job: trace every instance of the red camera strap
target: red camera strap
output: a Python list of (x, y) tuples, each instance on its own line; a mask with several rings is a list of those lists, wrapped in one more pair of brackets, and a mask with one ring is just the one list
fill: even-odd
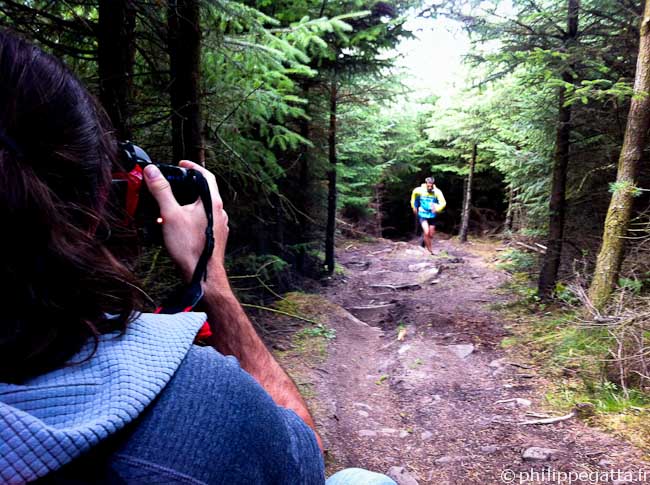
[(137, 163), (129, 173), (121, 172), (113, 173), (113, 180), (125, 180), (127, 183), (127, 188), (125, 198), (125, 209), (129, 218), (134, 218), (138, 206), (141, 187), (143, 183), (143, 170)]

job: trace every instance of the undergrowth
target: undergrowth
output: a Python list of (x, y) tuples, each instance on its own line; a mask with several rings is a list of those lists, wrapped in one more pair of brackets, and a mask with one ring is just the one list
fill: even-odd
[(323, 323), (326, 314), (316, 309), (323, 309), (326, 303), (321, 297), (298, 292), (284, 294), (284, 298), (274, 303), (274, 308), (289, 315), (295, 315), (311, 321), (291, 336), (292, 345), (296, 352), (308, 360), (319, 362), (323, 361), (327, 356), (328, 342), (336, 338), (336, 330)]
[[(551, 304), (541, 302), (527, 272), (516, 271), (500, 290), (512, 297), (508, 303), (496, 305), (494, 309), (502, 313), (510, 323), (511, 335), (501, 341), (501, 346), (508, 349), (509, 353), (531, 363), (547, 381), (546, 400), (550, 406), (560, 412), (567, 412), (577, 404), (587, 402), (594, 405), (596, 413), (589, 421), (623, 437), (650, 453), (650, 395), (642, 390), (621, 385), (613, 368), (611, 350), (618, 344), (615, 336), (606, 326), (586, 325), (583, 310), (577, 303), (577, 299), (567, 286), (560, 284), (556, 287), (556, 300)], [(501, 259), (512, 269), (520, 270), (527, 266), (528, 260), (507, 256)]]
[(292, 333), (290, 337), (290, 346), (274, 352), (279, 361), (296, 384), (301, 394), (309, 404), (310, 408), (314, 413), (318, 409), (317, 382), (311, 370), (321, 365), (327, 360), (329, 343), (336, 338), (336, 331), (327, 324), (328, 301), (317, 295), (313, 295), (300, 292), (289, 292), (273, 304), (273, 309), (280, 312), (276, 317), (279, 325), (296, 315), (303, 323), (300, 329)]

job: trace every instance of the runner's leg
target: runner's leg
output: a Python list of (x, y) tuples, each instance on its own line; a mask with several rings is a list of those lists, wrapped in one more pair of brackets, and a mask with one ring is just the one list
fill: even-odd
[(422, 226), (425, 246), (428, 251), (431, 252), (432, 248), (431, 237), (429, 231), (429, 225), (428, 220), (424, 219), (420, 221)]
[(430, 251), (433, 255), (432, 244), (433, 239), (435, 232), (435, 224), (431, 223), (429, 225), (429, 238), (431, 249), (430, 247)]

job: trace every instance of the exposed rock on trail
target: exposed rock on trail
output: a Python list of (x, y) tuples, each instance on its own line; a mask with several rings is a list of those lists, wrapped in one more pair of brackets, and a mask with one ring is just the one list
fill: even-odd
[(314, 394), (308, 397), (328, 451), (328, 473), (353, 466), (389, 473), (403, 483), (467, 484), (501, 484), (504, 469), (517, 473), (550, 466), (559, 471), (635, 469), (643, 465), (635, 448), (589, 427), (576, 418), (546, 425), (526, 426), (518, 424), (532, 418), (526, 413), (543, 410), (543, 396), (537, 390), (534, 370), (511, 365), (498, 345), (507, 332), (485, 305), (503, 298), (493, 292), (507, 276), (491, 267), (481, 254), (493, 255), (493, 248), (486, 244), (462, 248), (449, 240), (435, 240), (436, 257), (416, 245), (382, 240), (373, 243), (352, 242), (338, 249), (338, 260), (346, 269), (345, 275), (322, 290), (329, 302), (317, 309), (321, 321), (336, 330), (336, 338), (330, 341), (324, 361), (297, 371), (299, 384), (307, 381)]

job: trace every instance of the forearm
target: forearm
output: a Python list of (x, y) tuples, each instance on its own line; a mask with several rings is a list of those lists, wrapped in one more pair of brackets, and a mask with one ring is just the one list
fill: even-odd
[(212, 274), (205, 288), (204, 302), (213, 334), (209, 343), (224, 355), (233, 355), (239, 360), (240, 364), (269, 394), (278, 405), (293, 410), (316, 434), (319, 445), (322, 450), (322, 443), (316, 431), (315, 424), (302, 397), (294, 383), (273, 357), (259, 337), (252, 324), (230, 288), (225, 272), (216, 270), (218, 274)]
[[(214, 239), (214, 249), (208, 267), (208, 280), (204, 285), (204, 302), (213, 334), (209, 343), (224, 355), (232, 355), (239, 359), (241, 365), (268, 393), (278, 405), (293, 410), (315, 432), (321, 450), (322, 444), (316, 432), (314, 423), (305, 403), (295, 385), (275, 360), (258, 336), (251, 323), (231, 290), (223, 264), (228, 232), (228, 217), (224, 209), (214, 175), (203, 167), (190, 161), (182, 160), (179, 165), (187, 169), (192, 169), (202, 174), (209, 187), (212, 200)], [(165, 222), (163, 226), (163, 235), (167, 249), (185, 277), (189, 281), (205, 246), (206, 215), (204, 206), (198, 200), (192, 204), (179, 205), (172, 192), (170, 184), (162, 175), (159, 169), (152, 164), (146, 167), (144, 173), (147, 186), (160, 207), (161, 216)]]

